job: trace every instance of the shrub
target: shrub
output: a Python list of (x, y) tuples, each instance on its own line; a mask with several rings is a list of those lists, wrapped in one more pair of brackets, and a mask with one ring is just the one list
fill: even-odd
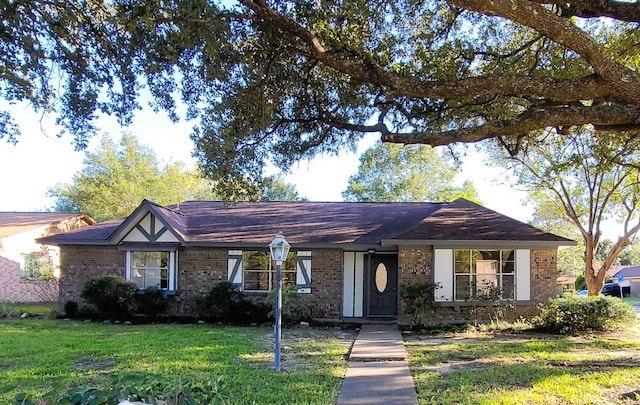
[(224, 322), (231, 321), (237, 317), (237, 310), (244, 298), (239, 289), (230, 282), (220, 282), (213, 286), (211, 289), (200, 303), (201, 311), (208, 317), (214, 320)]
[(434, 308), (436, 306), (435, 297), (435, 290), (441, 287), (436, 283), (425, 282), (427, 283), (414, 283), (402, 285), (399, 292), (400, 297), (405, 306), (405, 312), (412, 317), (413, 324), (422, 323), (422, 314), (425, 310)]
[(129, 306), (137, 289), (136, 284), (124, 280), (120, 277), (116, 276), (104, 276), (90, 279), (84, 285), (81, 292), (81, 297), (96, 308), (99, 316), (109, 319), (115, 319), (124, 318), (129, 315)]
[(213, 321), (236, 323), (242, 324), (263, 322), (267, 320), (268, 308), (260, 304), (255, 304), (248, 300), (244, 294), (235, 286), (228, 282), (220, 282), (213, 287), (205, 296), (196, 300), (196, 304), (202, 315)]
[(9, 318), (13, 317), (17, 315), (18, 308), (16, 304), (12, 302), (0, 299), (0, 318)]
[(78, 313), (78, 303), (74, 301), (66, 301), (64, 305), (64, 314), (69, 318), (76, 318), (76, 317)]
[(635, 310), (632, 306), (615, 297), (599, 297), (577, 298), (556, 298), (542, 308), (542, 312), (532, 320), (533, 326), (538, 329), (554, 333), (569, 334), (587, 331), (611, 331), (630, 325), (637, 321)]
[[(314, 297), (309, 294), (298, 294), (296, 286), (290, 285), (284, 285), (282, 289), (282, 318), (284, 322), (294, 322), (307, 321), (311, 320), (313, 310), (317, 304)], [(270, 309), (269, 316), (273, 318), (275, 315), (275, 309), (276, 291), (272, 289), (267, 296), (268, 306)]]
[(168, 303), (162, 290), (157, 287), (147, 287), (142, 294), (135, 294), (136, 312), (140, 314), (151, 317), (156, 317), (162, 314), (166, 310)]

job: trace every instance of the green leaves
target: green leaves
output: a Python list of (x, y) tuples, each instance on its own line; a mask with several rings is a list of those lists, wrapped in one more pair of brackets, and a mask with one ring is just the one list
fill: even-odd
[(463, 197), (473, 201), (478, 201), (477, 193), (471, 182), (467, 180), (462, 187), (456, 187), (453, 182), (458, 170), (452, 159), (439, 154), (437, 150), (423, 145), (404, 146), (389, 144), (379, 144), (367, 150), (361, 157), (358, 173), (350, 177), (347, 190), (342, 193), (344, 199), (348, 201), (397, 201), (401, 202), (422, 201), (451, 201), (459, 197)]
[(50, 195), (57, 197), (56, 210), (83, 212), (99, 221), (127, 216), (145, 199), (164, 205), (173, 204), (188, 200), (207, 199), (215, 198), (212, 183), (199, 177), (195, 172), (186, 170), (182, 162), (172, 163), (162, 166), (152, 150), (146, 146), (140, 144), (136, 137), (129, 134), (124, 134), (118, 146), (107, 135), (103, 136), (100, 147), (93, 153), (86, 153), (83, 169), (74, 175), (73, 184), (60, 184), (50, 189)]

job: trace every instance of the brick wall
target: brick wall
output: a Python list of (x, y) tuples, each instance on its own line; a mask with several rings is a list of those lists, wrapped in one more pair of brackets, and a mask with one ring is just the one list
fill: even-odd
[[(178, 294), (170, 298), (169, 314), (183, 316), (196, 315), (195, 299), (203, 296), (218, 282), (227, 281), (228, 261), (228, 249), (191, 248), (178, 251)], [(62, 250), (62, 258), (60, 288), (60, 306), (69, 300), (78, 302), (82, 306), (87, 304), (79, 297), (83, 284), (92, 277), (110, 275), (125, 276), (125, 252), (113, 247), (97, 247), (65, 246)], [(312, 252), (312, 297), (317, 304), (313, 313), (313, 317), (338, 318), (340, 313), (342, 262), (342, 250), (316, 250)], [(251, 294), (251, 299), (258, 301), (265, 299), (267, 294)]]
[[(505, 319), (513, 320), (522, 317), (530, 317), (538, 313), (538, 304), (545, 303), (555, 296), (557, 271), (557, 260), (556, 249), (532, 250), (531, 259), (531, 300), (523, 304), (516, 303), (515, 308), (505, 310), (504, 315)], [(452, 323), (480, 321), (485, 321), (496, 316), (497, 308), (485, 305), (472, 305), (468, 303), (440, 303), (436, 308), (426, 311), (422, 314), (422, 321), (426, 323)], [(433, 260), (433, 250), (430, 246), (425, 248), (399, 249), (399, 289), (404, 285), (416, 282), (427, 282), (433, 280), (432, 268)], [(398, 308), (398, 323), (410, 323), (411, 319), (404, 311), (404, 306), (399, 297)]]
[(342, 293), (342, 279), (343, 253), (341, 249), (328, 249), (324, 250), (313, 250), (311, 262), (312, 270), (312, 296), (317, 305), (312, 317), (320, 318), (339, 319), (341, 313)]
[(172, 303), (169, 312), (174, 315), (185, 316), (193, 316), (197, 315), (196, 307), (195, 303), (197, 299), (206, 295), (215, 284), (223, 281), (227, 281), (228, 257), (228, 249), (189, 248), (180, 250), (178, 254), (178, 294), (171, 299)]
[(51, 281), (30, 281), (21, 279), (20, 263), (14, 261), (4, 257), (0, 256), (0, 300), (15, 302), (55, 302), (58, 297), (58, 286), (57, 282)]
[(125, 251), (120, 251), (115, 247), (71, 246), (65, 246), (61, 248), (61, 270), (59, 303), (61, 312), (66, 301), (74, 301), (78, 303), (80, 308), (87, 305), (80, 296), (83, 285), (91, 278), (101, 276), (116, 275), (124, 278), (125, 255)]

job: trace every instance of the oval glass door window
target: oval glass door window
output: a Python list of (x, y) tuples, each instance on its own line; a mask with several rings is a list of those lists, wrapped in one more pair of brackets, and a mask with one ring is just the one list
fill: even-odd
[(388, 272), (386, 267), (383, 263), (379, 263), (377, 267), (375, 273), (375, 282), (377, 291), (381, 293), (385, 291), (387, 287), (388, 281)]

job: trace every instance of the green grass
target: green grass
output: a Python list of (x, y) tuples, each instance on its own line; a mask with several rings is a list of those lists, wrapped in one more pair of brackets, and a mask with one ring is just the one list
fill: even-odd
[(417, 387), (420, 404), (589, 404), (638, 403), (640, 384), (640, 342), (638, 331), (634, 330), (620, 335), (571, 337), (540, 335), (514, 336), (468, 336), (463, 334), (451, 335), (445, 338), (409, 337), (406, 342), (412, 372)]
[(629, 297), (625, 297), (624, 296), (623, 301), (630, 304), (631, 305), (640, 305), (640, 297), (631, 296)]
[(230, 327), (202, 325), (128, 325), (28, 319), (0, 321), (0, 385), (17, 387), (0, 397), (0, 403), (9, 403), (14, 394), (20, 390), (40, 395), (53, 385), (59, 384), (64, 387), (90, 386), (104, 390), (113, 376), (124, 375), (151, 377), (171, 383), (186, 378), (201, 379), (224, 378), (231, 404), (273, 403), (326, 404), (335, 402), (346, 366), (345, 358), (353, 338), (353, 332), (308, 328), (284, 329), (283, 334), (283, 373), (273, 371), (273, 341), (271, 328), (257, 327)]

